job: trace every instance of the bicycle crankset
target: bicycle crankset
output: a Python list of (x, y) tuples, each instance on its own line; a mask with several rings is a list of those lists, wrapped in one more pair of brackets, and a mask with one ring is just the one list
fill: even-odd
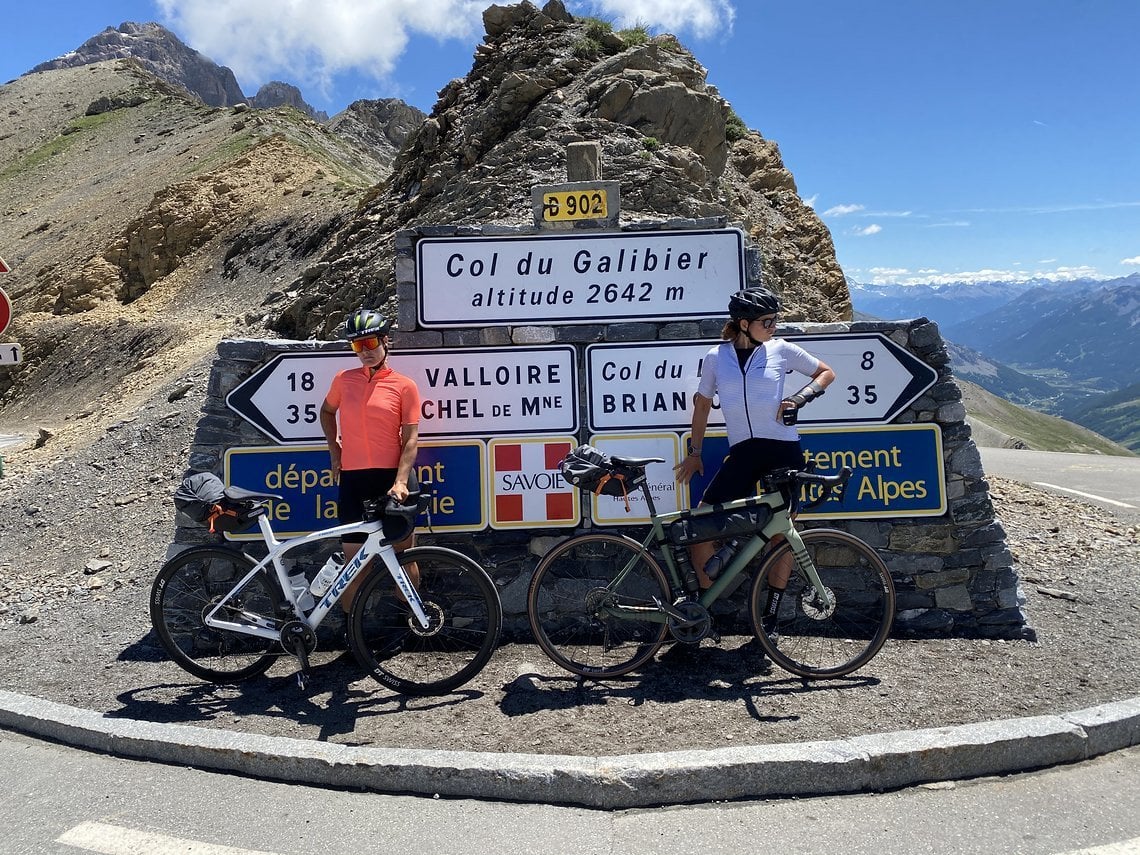
[(298, 659), (300, 666), (297, 676), (298, 686), (304, 690), (309, 674), (309, 656), (316, 648), (317, 640), (315, 634), (311, 628), (298, 620), (290, 620), (282, 628), (280, 638), (281, 645), (285, 651)]
[(673, 603), (667, 611), (668, 619), (667, 623), (669, 631), (676, 640), (685, 643), (696, 643), (707, 637), (710, 633), (712, 625), (711, 616), (704, 606), (693, 600), (683, 598)]

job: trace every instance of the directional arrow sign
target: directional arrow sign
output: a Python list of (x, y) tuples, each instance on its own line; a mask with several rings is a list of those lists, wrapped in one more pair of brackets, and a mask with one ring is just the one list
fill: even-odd
[(11, 342), (0, 343), (0, 365), (11, 365), (20, 364), (23, 360), (22, 346), (20, 344)]
[[(714, 342), (702, 341), (611, 343), (591, 345), (586, 348), (587, 382), (590, 399), (589, 425), (593, 431), (689, 427), (692, 414), (692, 395), (697, 391), (702, 360)], [(787, 335), (788, 340), (795, 341), (833, 368), (838, 376), (825, 395), (804, 408), (798, 422), (803, 426), (888, 423), (936, 382), (937, 372), (879, 333), (835, 335)], [(810, 378), (791, 373), (785, 380), (785, 394), (791, 394), (806, 384)], [(709, 426), (724, 424), (718, 405), (709, 416)]]
[[(880, 424), (890, 422), (935, 383), (938, 375), (935, 370), (883, 335), (875, 332), (838, 335), (788, 336), (834, 369), (837, 377), (825, 395), (805, 406), (799, 419), (800, 425)], [(794, 385), (785, 392), (794, 392), (800, 387)], [(788, 379), (802, 380), (794, 375)]]
[[(578, 390), (575, 353), (572, 345), (403, 351), (390, 355), (391, 367), (415, 380), (421, 395), (420, 437), (452, 437), (526, 433), (573, 432), (578, 428)], [(281, 353), (229, 393), (225, 401), (229, 407), (278, 443), (308, 443), (325, 441), (319, 418), (320, 408), (337, 371), (361, 366), (359, 360), (349, 352)]]

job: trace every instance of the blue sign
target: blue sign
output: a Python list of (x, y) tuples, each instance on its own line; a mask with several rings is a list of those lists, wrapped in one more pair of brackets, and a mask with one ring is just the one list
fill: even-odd
[[(800, 430), (805, 462), (815, 462), (815, 471), (821, 474), (835, 474), (845, 466), (854, 470), (841, 502), (834, 496), (817, 508), (802, 513), (801, 518), (823, 519), (940, 516), (946, 512), (946, 492), (940, 427), (932, 423), (875, 427), (805, 428)], [(727, 437), (710, 433), (703, 441), (704, 475), (695, 475), (689, 486), (689, 507), (697, 504), (728, 452)]]
[[(331, 472), (327, 445), (293, 446), (240, 447), (227, 450), (224, 462), (224, 480), (226, 484), (283, 496), (270, 503), (269, 518), (278, 537), (292, 537), (338, 525), (337, 508), (339, 488)], [(422, 489), (432, 495), (432, 505), (417, 521), (417, 530), (426, 531), (430, 515), (431, 531), (481, 530), (486, 527), (486, 504), (483, 497), (482, 476), (485, 447), (479, 440), (419, 444), (416, 470)], [(245, 532), (226, 536), (230, 539), (244, 540), (261, 538), (255, 526)]]

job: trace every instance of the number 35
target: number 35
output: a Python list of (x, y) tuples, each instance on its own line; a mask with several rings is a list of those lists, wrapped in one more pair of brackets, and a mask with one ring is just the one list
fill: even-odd
[(856, 385), (851, 385), (846, 388), (852, 395), (846, 402), (852, 405), (855, 405), (861, 402), (868, 404), (874, 404), (878, 398), (875, 384), (867, 384), (861, 388)]

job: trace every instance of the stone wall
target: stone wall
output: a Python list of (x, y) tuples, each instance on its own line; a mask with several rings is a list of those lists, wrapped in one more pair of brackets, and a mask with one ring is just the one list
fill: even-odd
[[(814, 523), (848, 530), (877, 548), (891, 570), (898, 594), (896, 634), (919, 636), (973, 636), (1012, 638), (1031, 635), (1004, 530), (995, 516), (977, 447), (971, 438), (961, 393), (951, 374), (948, 356), (936, 324), (922, 318), (902, 321), (780, 325), (783, 334), (881, 333), (938, 371), (937, 383), (894, 420), (894, 424), (933, 423), (941, 428), (948, 512), (938, 517), (838, 520)], [(419, 237), (528, 234), (534, 229), (495, 227), (427, 227), (398, 234), (396, 268), (400, 301), (396, 349), (571, 343), (577, 346), (580, 369), (586, 343), (718, 339), (723, 319), (688, 322), (491, 327), (439, 331), (416, 328), (414, 250)], [(268, 444), (268, 440), (224, 404), (226, 395), (255, 370), (280, 352), (343, 350), (338, 342), (238, 340), (220, 343), (190, 459), (190, 470), (221, 472), (226, 447)], [(525, 590), (537, 560), (553, 543), (580, 529), (553, 528), (424, 535), (476, 557), (495, 578), (503, 600), (507, 638), (528, 638), (525, 610)], [(745, 632), (747, 584), (715, 605), (719, 627)], [(723, 220), (653, 223), (655, 229), (724, 227)], [(187, 526), (177, 528), (177, 544), (201, 542), (210, 537), (199, 528)], [(756, 252), (749, 251), (746, 264), (749, 281), (758, 282), (760, 265)], [(580, 442), (588, 441), (588, 419), (581, 418)], [(645, 527), (630, 527), (629, 534), (641, 537)]]

